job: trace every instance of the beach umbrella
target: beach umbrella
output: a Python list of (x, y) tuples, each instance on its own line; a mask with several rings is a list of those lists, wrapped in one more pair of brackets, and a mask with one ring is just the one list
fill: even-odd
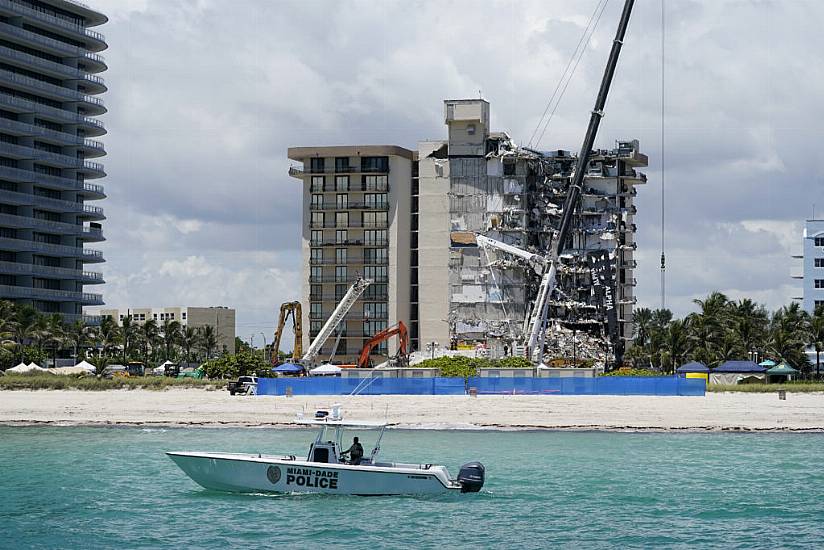
[(280, 365), (271, 369), (273, 372), (285, 374), (296, 374), (301, 372), (305, 369), (302, 366), (291, 363), (284, 363)]
[(310, 374), (315, 375), (333, 375), (340, 374), (342, 370), (341, 368), (329, 363), (314, 368), (310, 370)]
[(711, 370), (701, 362), (693, 361), (680, 366), (676, 371), (678, 373), (707, 373)]

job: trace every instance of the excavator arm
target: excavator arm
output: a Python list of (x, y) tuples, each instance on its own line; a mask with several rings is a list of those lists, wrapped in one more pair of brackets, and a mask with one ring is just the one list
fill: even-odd
[(409, 341), (407, 326), (401, 321), (396, 324), (375, 334), (363, 347), (357, 363), (357, 368), (367, 368), (371, 351), (382, 342), (387, 340), (395, 335), (399, 335), (399, 355), (404, 356), (408, 355)]
[(298, 359), (302, 354), (302, 309), (300, 301), (281, 303), (278, 322), (275, 333), (271, 359), (272, 364), (277, 364), (278, 360), (283, 330), (286, 322), (291, 315), (292, 323), (295, 340), (293, 350), (293, 358)]

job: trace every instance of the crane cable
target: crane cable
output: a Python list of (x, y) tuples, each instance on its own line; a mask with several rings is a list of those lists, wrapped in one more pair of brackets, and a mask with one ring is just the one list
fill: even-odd
[[(570, 82), (585, 51), (585, 47), (589, 42), (609, 0), (599, 0), (589, 19), (580, 39), (567, 64), (527, 144), (527, 148), (537, 147), (543, 137), (552, 118)], [(543, 123), (543, 128), (538, 136), (538, 132)], [(546, 119), (551, 106), (552, 111)]]
[(666, 309), (666, 272), (665, 249), (665, 0), (661, 0), (661, 134), (660, 138), (661, 142), (661, 256), (660, 260), (661, 280), (660, 288), (661, 296), (661, 310)]

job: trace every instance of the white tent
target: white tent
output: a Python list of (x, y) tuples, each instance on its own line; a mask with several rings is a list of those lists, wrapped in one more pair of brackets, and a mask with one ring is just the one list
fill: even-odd
[(93, 373), (96, 371), (96, 367), (93, 365), (84, 360), (75, 365), (74, 367), (77, 368), (77, 367), (82, 368), (87, 371)]
[(39, 372), (49, 372), (48, 369), (41, 368), (33, 362), (26, 366), (23, 362), (15, 367), (8, 369), (6, 372), (16, 373), (19, 374)]
[(310, 374), (314, 376), (323, 375), (335, 375), (340, 374), (342, 370), (341, 368), (329, 363), (327, 363), (315, 368), (310, 370)]
[(48, 369), (48, 372), (58, 375), (87, 375), (91, 372), (82, 367), (78, 366), (72, 366), (70, 367), (64, 367)]

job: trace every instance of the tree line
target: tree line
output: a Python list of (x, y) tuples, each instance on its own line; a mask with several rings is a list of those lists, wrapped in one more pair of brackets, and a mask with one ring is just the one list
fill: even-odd
[[(640, 308), (634, 312), (635, 331), (633, 345), (624, 357), (639, 367), (648, 367), (665, 372), (672, 372), (679, 366), (690, 361), (698, 361), (710, 367), (715, 367), (728, 360), (771, 359), (777, 362), (784, 362), (808, 375), (812, 373), (820, 374), (820, 356), (824, 348), (824, 307), (820, 307), (811, 315), (796, 302), (772, 312), (750, 299), (732, 300), (722, 293), (714, 292), (703, 299), (694, 300), (698, 310), (681, 319), (674, 318), (671, 310)], [(816, 350), (816, 363), (813, 367), (805, 351), (809, 348)]]
[(31, 306), (0, 300), (0, 369), (4, 370), (19, 362), (32, 363), (41, 363), (48, 357), (68, 356), (77, 361), (87, 357), (105, 357), (125, 364), (130, 361), (140, 361), (147, 365), (169, 360), (176, 362), (204, 361), (214, 357), (218, 347), (217, 334), (214, 327), (208, 325), (200, 327), (183, 326), (178, 321), (166, 320), (161, 324), (151, 320), (139, 324), (130, 316), (126, 316), (119, 325), (112, 317), (104, 317), (98, 326), (89, 325), (79, 320), (67, 325), (60, 314), (42, 314)]

